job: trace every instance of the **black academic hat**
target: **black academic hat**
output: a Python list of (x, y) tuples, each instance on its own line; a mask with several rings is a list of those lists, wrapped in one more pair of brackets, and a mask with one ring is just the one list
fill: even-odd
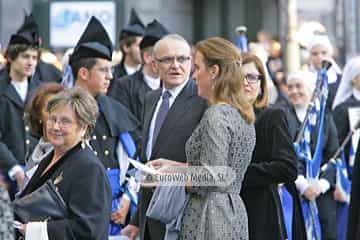
[(144, 49), (144, 48), (153, 46), (159, 40), (166, 35), (168, 35), (170, 32), (160, 23), (155, 19), (153, 21), (146, 26), (145, 31), (144, 37), (140, 43), (140, 49)]
[(123, 28), (120, 34), (120, 35), (119, 39), (121, 40), (127, 37), (132, 36), (141, 36), (144, 34), (145, 26), (139, 17), (137, 13), (133, 7), (131, 10), (130, 17), (128, 25)]
[(28, 15), (25, 15), (25, 18), (23, 23), (16, 33), (12, 35), (11, 36), (10, 40), (8, 45), (18, 44), (22, 44), (35, 46), (39, 47), (39, 34), (38, 25), (35, 20), (32, 14)]
[(73, 52), (70, 57), (70, 63), (71, 63), (82, 58), (86, 58), (90, 57), (107, 59), (108, 60), (112, 60), (113, 45), (104, 27), (96, 17), (92, 16), (85, 30), (81, 36), (80, 39), (76, 45)]

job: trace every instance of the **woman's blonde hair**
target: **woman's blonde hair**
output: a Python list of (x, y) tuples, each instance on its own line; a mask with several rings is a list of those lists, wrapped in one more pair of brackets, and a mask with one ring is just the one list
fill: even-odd
[(229, 104), (238, 109), (245, 121), (249, 123), (253, 123), (255, 119), (254, 111), (250, 103), (246, 99), (244, 89), (244, 76), (241, 70), (241, 59), (240, 52), (237, 47), (228, 40), (218, 37), (213, 37), (196, 43), (195, 50), (203, 55), (204, 59), (204, 63), (207, 68), (216, 65), (219, 67), (219, 73), (217, 77), (214, 81), (213, 90), (209, 100), (211, 104), (214, 104), (224, 102)]
[(265, 69), (263, 64), (259, 57), (258, 58), (255, 54), (249, 53), (243, 53), (241, 54), (242, 60), (242, 64), (245, 64), (254, 63), (256, 68), (260, 74), (260, 82), (261, 80), (260, 87), (260, 93), (257, 97), (253, 105), (255, 109), (259, 109), (267, 107), (269, 102), (269, 92), (267, 82)]

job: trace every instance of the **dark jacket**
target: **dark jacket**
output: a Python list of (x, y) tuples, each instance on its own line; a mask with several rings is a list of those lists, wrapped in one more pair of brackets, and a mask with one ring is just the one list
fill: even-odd
[(113, 85), (111, 89), (108, 94), (111, 97), (117, 100), (130, 110), (130, 112), (136, 116), (140, 123), (142, 122), (144, 102), (146, 93), (152, 90), (146, 83), (144, 80), (144, 75), (141, 70), (140, 70), (131, 75), (125, 76), (119, 79), (113, 79)]
[(21, 197), (32, 192), (41, 186), (49, 179), (53, 181), (66, 204), (68, 211), (68, 218), (59, 220), (49, 220), (47, 223), (47, 232), (50, 239), (56, 239), (60, 240), (75, 239), (102, 240), (107, 239), (108, 223), (110, 219), (111, 205), (111, 191), (107, 176), (103, 167), (97, 158), (89, 147), (82, 148), (80, 143), (67, 152), (43, 175), (42, 174), (52, 159), (53, 153), (40, 162), (39, 166), (27, 186), (21, 194)]
[[(197, 95), (197, 89), (194, 81), (189, 80), (177, 97), (170, 109), (163, 123), (156, 141), (153, 147), (150, 159), (164, 158), (184, 162), (186, 161), (185, 144), (188, 139), (199, 122), (207, 106), (206, 101)], [(159, 222), (146, 217), (146, 211), (152, 196), (152, 191), (147, 188), (141, 188), (141, 201), (139, 202), (137, 211), (131, 223), (140, 227), (140, 239), (153, 239), (151, 240), (163, 239), (165, 231), (165, 225)], [(149, 131), (151, 120), (158, 101), (162, 92), (162, 88), (151, 92), (146, 96), (144, 110), (143, 137), (142, 159), (146, 162), (146, 147), (148, 140)]]
[(293, 239), (305, 239), (305, 229), (299, 199), (295, 189), (294, 182), (297, 176), (297, 159), (291, 139), (287, 117), (284, 111), (279, 108), (271, 107), (259, 111), (256, 116), (256, 121), (255, 125), (256, 133), (256, 144), (252, 159), (245, 176), (241, 193), (241, 197), (243, 198), (248, 214), (250, 240), (277, 239), (282, 240), (287, 238), (281, 203), (278, 191), (278, 184), (282, 183), (286, 184), (288, 191), (292, 194), (294, 208), (293, 235)]
[(23, 102), (13, 86), (10, 82), (11, 81), (7, 70), (0, 73), (0, 112), (2, 115), (0, 119), (0, 170), (6, 173), (14, 166), (17, 164), (24, 164), (26, 159), (32, 151), (38, 141), (36, 138), (32, 137), (29, 131), (30, 127), (24, 123), (24, 115), (25, 107), (34, 92), (41, 83), (41, 82), (35, 79), (29, 80), (28, 93), (25, 103)]

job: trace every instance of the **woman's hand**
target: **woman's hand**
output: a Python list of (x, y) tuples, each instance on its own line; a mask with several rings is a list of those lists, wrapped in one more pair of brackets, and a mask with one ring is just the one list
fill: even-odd
[(120, 208), (118, 208), (115, 212), (111, 214), (111, 220), (117, 224), (125, 224), (126, 217), (129, 211), (130, 207), (130, 200), (126, 199), (127, 198), (122, 198), (120, 204), (121, 204)]
[(19, 228), (18, 229), (21, 234), (25, 236), (27, 224), (21, 224)]
[(341, 192), (338, 186), (337, 185), (334, 191), (334, 199), (339, 202), (347, 202), (346, 196)]
[(309, 186), (305, 191), (303, 194), (307, 200), (312, 201), (314, 200), (320, 195), (321, 191), (319, 187), (315, 186)]
[(188, 165), (185, 163), (179, 162), (171, 160), (160, 158), (158, 159), (152, 160), (147, 163), (146, 165), (150, 167), (155, 169), (161, 173), (172, 173), (177, 172), (173, 169), (176, 169), (178, 167), (185, 167)]

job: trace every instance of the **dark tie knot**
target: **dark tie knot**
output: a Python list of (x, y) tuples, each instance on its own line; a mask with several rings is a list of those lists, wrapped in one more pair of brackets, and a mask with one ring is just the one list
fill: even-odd
[(171, 93), (169, 91), (165, 91), (162, 96), (162, 99), (165, 100), (169, 99), (171, 97)]

